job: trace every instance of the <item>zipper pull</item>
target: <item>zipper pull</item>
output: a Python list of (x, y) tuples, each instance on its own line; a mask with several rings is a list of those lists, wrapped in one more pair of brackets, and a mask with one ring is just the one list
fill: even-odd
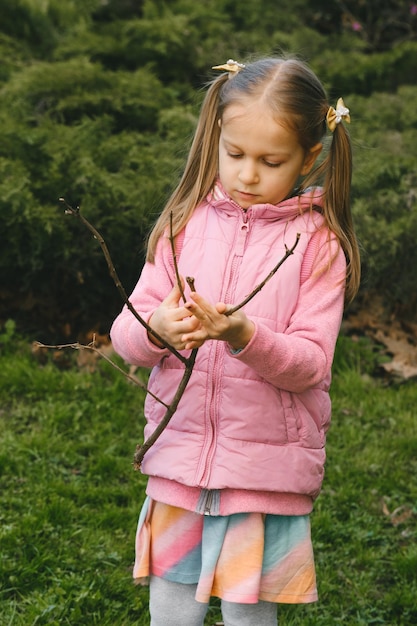
[(203, 515), (212, 516), (218, 516), (220, 508), (220, 491), (216, 489), (211, 490), (203, 488), (200, 493), (199, 499), (196, 507), (195, 512)]
[(207, 493), (204, 511), (204, 515), (210, 516), (211, 514), (211, 508), (213, 497), (213, 493), (212, 491), (208, 491)]
[(247, 236), (249, 232), (249, 223), (247, 217), (245, 212), (242, 216), (247, 219), (242, 219), (240, 226), (239, 234), (237, 240), (236, 244), (235, 253), (238, 256), (243, 256), (243, 254), (246, 242)]

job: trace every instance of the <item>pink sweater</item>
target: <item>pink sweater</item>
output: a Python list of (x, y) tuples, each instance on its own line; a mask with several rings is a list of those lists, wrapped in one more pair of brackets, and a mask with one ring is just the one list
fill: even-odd
[[(194, 276), (199, 293), (210, 301), (238, 304), (268, 274), (300, 235), (296, 249), (273, 277), (245, 307), (245, 312), (255, 323), (255, 332), (249, 344), (239, 354), (233, 354), (225, 342), (208, 341), (200, 348), (190, 381), (169, 426), (145, 456), (141, 470), (149, 476), (147, 492), (154, 499), (191, 510), (223, 515), (246, 511), (292, 515), (309, 513), (322, 485), (325, 459), (325, 434), (330, 423), (331, 405), (329, 396), (330, 370), (343, 311), (346, 262), (339, 245), (323, 224), (322, 215), (311, 208), (320, 204), (320, 192), (316, 190), (276, 205), (254, 205), (244, 212), (220, 191), (196, 208), (180, 239), (179, 270), (183, 276)], [(158, 348), (148, 340), (146, 331), (125, 307), (114, 323), (111, 332), (114, 348), (127, 362), (151, 368), (149, 390), (169, 405), (183, 373), (183, 365), (167, 350)], [(168, 240), (163, 237), (159, 243), (154, 264), (146, 263), (130, 299), (139, 314), (147, 321), (175, 283), (172, 254)], [(163, 406), (148, 394), (145, 404), (146, 425), (145, 437), (149, 436), (166, 412)]]

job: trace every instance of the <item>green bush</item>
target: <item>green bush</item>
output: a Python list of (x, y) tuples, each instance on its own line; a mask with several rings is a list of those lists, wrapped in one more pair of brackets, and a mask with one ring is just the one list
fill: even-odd
[(178, 150), (176, 135), (189, 136), (195, 120), (188, 108), (172, 108), (173, 97), (149, 71), (142, 69), (132, 72), (109, 72), (83, 58), (54, 64), (36, 63), (13, 76), (3, 90), (3, 107), (0, 112), (0, 228), (9, 242), (0, 252), (0, 277), (3, 288), (1, 295), (7, 315), (16, 319), (31, 333), (62, 333), (69, 323), (74, 334), (93, 325), (106, 328), (121, 306), (121, 300), (110, 278), (101, 250), (90, 234), (71, 218), (65, 216), (57, 198), (63, 196), (71, 205), (80, 206), (87, 219), (102, 232), (114, 257), (114, 262), (127, 290), (131, 289), (143, 263), (143, 247), (150, 224), (154, 221), (183, 156)]
[[(104, 236), (123, 284), (129, 292), (141, 270), (146, 235), (177, 178), (193, 130), (204, 81), (210, 77), (210, 66), (231, 57), (238, 59), (284, 50), (306, 58), (324, 81), (333, 101), (342, 95), (352, 111), (352, 135), (355, 151), (353, 207), (359, 235), (364, 247), (364, 289), (383, 293), (388, 306), (415, 311), (413, 296), (416, 226), (415, 206), (416, 134), (415, 86), (410, 85), (417, 70), (417, 43), (406, 39), (371, 55), (362, 32), (355, 32), (343, 11), (316, 0), (262, 0), (248, 0), (244, 5), (225, 0), (197, 3), (193, 0), (108, 2), (73, 0), (19, 0), (13, 4), (0, 0), (0, 51), (4, 60), (0, 73), (0, 231), (6, 243), (0, 250), (0, 321), (11, 317), (29, 334), (61, 336), (64, 328), (73, 335), (94, 326), (106, 330), (121, 304), (98, 245), (76, 220), (64, 214), (58, 198), (62, 196), (72, 205), (80, 205), (83, 213)], [(349, 2), (350, 12), (363, 16), (363, 7)], [(400, 2), (390, 9), (402, 16), (405, 7)]]
[(327, 45), (318, 56), (314, 58), (313, 64), (320, 77), (326, 82), (331, 93), (340, 94), (354, 93), (360, 95), (369, 96), (375, 92), (395, 92), (398, 87), (405, 84), (415, 85), (415, 76), (417, 72), (417, 42), (406, 42), (397, 44), (393, 49), (383, 52), (365, 55), (358, 41), (353, 48), (347, 48), (345, 44), (351, 44), (354, 40), (352, 35), (343, 37), (338, 41), (333, 37), (329, 37)]
[(102, 233), (109, 247), (117, 270), (126, 288), (132, 289), (143, 262), (143, 245), (148, 230), (160, 208), (162, 191), (175, 170), (176, 157), (167, 149), (165, 140), (150, 142), (146, 135), (125, 132), (113, 135), (107, 131), (112, 120), (104, 117), (96, 121), (85, 119), (83, 123), (71, 127), (53, 124), (59, 135), (48, 133), (46, 127), (33, 133), (33, 142), (38, 144), (38, 161), (33, 161), (32, 172), (20, 161), (0, 157), (0, 230), (8, 234), (8, 244), (0, 254), (0, 278), (9, 316), (24, 320), (28, 331), (43, 339), (38, 333), (54, 331), (61, 334), (68, 321), (72, 324), (71, 333), (76, 333), (93, 325), (105, 328), (121, 307), (121, 300), (108, 274), (107, 266), (98, 243), (76, 218), (66, 215), (57, 198), (62, 196), (74, 207), (80, 205), (82, 213)]
[(363, 261), (364, 277), (362, 291), (369, 291), (383, 296), (388, 310), (394, 310), (412, 318), (416, 310), (415, 269), (417, 262), (416, 242), (417, 238), (417, 155), (415, 149), (417, 138), (417, 112), (414, 104), (417, 96), (417, 87), (403, 86), (395, 94), (379, 93), (369, 98), (350, 96), (349, 101), (353, 117), (352, 130), (355, 162), (353, 186), (353, 211), (363, 250)]

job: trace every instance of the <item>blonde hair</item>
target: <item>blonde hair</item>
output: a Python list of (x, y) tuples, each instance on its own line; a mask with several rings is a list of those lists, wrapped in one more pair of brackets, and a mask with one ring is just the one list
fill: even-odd
[[(217, 77), (210, 83), (202, 105), (197, 126), (182, 176), (151, 232), (148, 243), (147, 261), (153, 262), (157, 243), (166, 230), (172, 215), (173, 235), (177, 235), (188, 222), (194, 210), (214, 187), (218, 174), (218, 148), (220, 133), (219, 123), (226, 108), (232, 104), (251, 98), (267, 103), (273, 113), (297, 134), (299, 143), (306, 153), (323, 140), (327, 130), (326, 119), (329, 103), (323, 86), (309, 67), (299, 59), (265, 58), (248, 64), (230, 79), (227, 72)], [(347, 259), (346, 299), (349, 303), (358, 291), (360, 279), (360, 256), (350, 208), (350, 192), (352, 173), (352, 154), (349, 134), (341, 122), (333, 133), (328, 153), (318, 166), (310, 172), (303, 182), (302, 190), (314, 184), (321, 184), (323, 193), (323, 216), (328, 227), (338, 239)]]

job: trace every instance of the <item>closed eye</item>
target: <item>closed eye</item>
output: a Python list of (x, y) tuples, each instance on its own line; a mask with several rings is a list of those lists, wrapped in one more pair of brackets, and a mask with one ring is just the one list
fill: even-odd
[[(280, 162), (272, 162), (268, 161), (265, 159), (263, 159), (263, 163), (268, 167), (272, 168), (276, 168), (283, 164)], [(241, 153), (236, 153), (228, 152), (227, 155), (231, 158), (235, 159), (239, 159), (245, 156)]]

